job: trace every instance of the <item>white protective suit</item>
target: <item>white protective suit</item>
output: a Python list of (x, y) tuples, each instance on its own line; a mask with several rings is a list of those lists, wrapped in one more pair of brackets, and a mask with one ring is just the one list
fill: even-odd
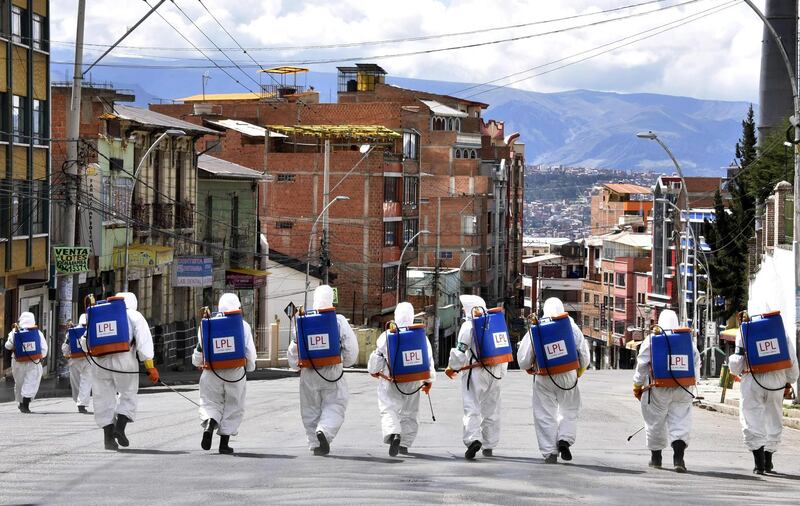
[[(578, 377), (575, 370), (549, 376), (533, 374), (532, 402), (535, 427), (539, 449), (544, 457), (558, 453), (557, 443), (562, 440), (572, 446), (576, 439), (578, 417), (581, 404), (579, 386), (566, 391), (575, 384)], [(525, 371), (535, 367), (536, 359), (529, 330), (521, 342), (517, 354), (518, 366)], [(585, 370), (589, 363), (589, 347), (581, 331), (570, 316), (573, 337), (581, 370)], [(548, 298), (543, 305), (543, 317), (552, 317), (565, 313), (562, 301), (556, 298)]]
[[(68, 362), (70, 374), (70, 382), (72, 397), (77, 406), (89, 407), (91, 401), (92, 379), (92, 368), (93, 366), (85, 356), (74, 358), (70, 357), (71, 350), (69, 343), (69, 336), (67, 335), (62, 346), (62, 354), (69, 359)], [(78, 326), (86, 329), (87, 322), (85, 314), (80, 314)]]
[[(34, 399), (38, 391), (42, 376), (42, 368), (41, 361), (31, 361), (17, 362), (12, 354), (12, 373), (15, 384), (14, 392), (16, 402), (21, 403), (23, 398)], [(35, 317), (31, 312), (24, 312), (19, 315), (18, 326), (22, 329), (28, 329), (36, 326)], [(48, 346), (43, 334), (39, 331), (41, 350), (43, 359), (48, 356)], [(13, 329), (8, 335), (5, 345), (5, 348), (13, 351), (15, 346)]]
[[(321, 431), (329, 442), (334, 439), (343, 423), (349, 395), (345, 377), (333, 382), (326, 381), (320, 375), (333, 381), (340, 376), (344, 367), (351, 367), (358, 358), (358, 342), (354, 333), (344, 316), (337, 314), (342, 364), (323, 366), (316, 369), (299, 367), (299, 354), (297, 342), (293, 340), (288, 348), (287, 357), (290, 368), (294, 370), (300, 369), (299, 391), (301, 408), (301, 416), (307, 435), (309, 447), (312, 450), (320, 445), (315, 432)], [(313, 297), (313, 309), (333, 308), (333, 289), (327, 285), (320, 285), (315, 290)]]
[[(121, 352), (92, 358), (98, 365), (93, 364), (93, 391), (94, 413), (96, 423), (100, 428), (113, 423), (117, 414), (125, 415), (131, 422), (135, 421), (139, 380), (139, 369), (137, 358), (141, 361), (152, 360), (154, 356), (153, 340), (148, 323), (142, 314), (137, 311), (138, 302), (134, 293), (122, 292), (116, 295), (124, 297), (127, 313), (131, 342), (136, 342), (128, 352)], [(107, 369), (126, 372), (112, 372)]]
[[(246, 378), (239, 380), (243, 375), (245, 371), (250, 372), (254, 371), (256, 366), (256, 350), (250, 325), (245, 320), (244, 324), (244, 339), (246, 362), (245, 370), (241, 367), (217, 370), (203, 369), (199, 383), (200, 405), (199, 411), (203, 427), (207, 427), (209, 419), (214, 419), (218, 424), (218, 435), (236, 435), (244, 416), (245, 408)], [(223, 312), (241, 309), (241, 303), (237, 295), (230, 293), (225, 293), (219, 298), (218, 311)], [(195, 348), (192, 358), (192, 363), (197, 367), (203, 367), (204, 363), (203, 352)]]
[[(781, 387), (787, 383), (792, 384), (798, 379), (798, 365), (793, 336), (788, 336), (787, 342), (792, 363), (792, 368), (760, 374), (754, 379), (749, 371), (745, 355), (732, 354), (728, 360), (731, 373), (741, 377), (740, 422), (746, 447), (752, 451), (757, 450), (763, 446), (765, 451), (772, 453), (776, 452), (781, 441), (783, 409), (783, 391)], [(758, 305), (751, 302), (749, 309), (752, 315), (770, 311), (768, 304)], [(735, 345), (737, 349), (745, 349), (741, 334), (738, 332)], [(773, 391), (766, 390), (757, 384), (756, 380), (765, 387), (779, 390)]]
[[(403, 383), (394, 383), (381, 377), (377, 388), (378, 404), (381, 416), (382, 432), (384, 442), (389, 444), (391, 434), (400, 434), (401, 438), (400, 445), (407, 448), (412, 446), (418, 431), (418, 412), (421, 392), (405, 395), (398, 390), (408, 393), (418, 390), (423, 382), (419, 381)], [(376, 348), (369, 357), (368, 370), (370, 374), (381, 374), (390, 378), (389, 364), (386, 357), (390, 356), (392, 350), (387, 350), (387, 332), (383, 332), (379, 337), (376, 344)], [(402, 302), (397, 305), (394, 315), (394, 320), (398, 327), (407, 327), (413, 323), (414, 309), (410, 303)], [(427, 341), (427, 351), (430, 367), (430, 378), (424, 383), (431, 383), (435, 380), (436, 374), (431, 345)]]
[[(501, 379), (505, 376), (508, 364), (504, 363), (485, 367), (476, 367), (460, 372), (462, 385), (463, 421), (463, 441), (466, 447), (474, 441), (480, 441), (484, 450), (495, 449), (500, 439), (501, 401)], [(486, 303), (481, 297), (473, 295), (461, 295), (460, 300), (467, 320), (460, 327), (456, 348), (451, 349), (449, 358), (448, 367), (456, 371), (475, 363), (477, 359), (473, 342), (473, 329), (472, 314), (473, 308), (478, 307), (486, 311)]]
[[(653, 387), (643, 392), (641, 400), (641, 410), (645, 425), (646, 437), (646, 443), (649, 450), (656, 451), (664, 449), (675, 441), (680, 440), (688, 445), (690, 436), (692, 421), (692, 396), (680, 387)], [(645, 387), (653, 382), (651, 375), (651, 336), (648, 336), (640, 345), (636, 368), (633, 378), (634, 385)], [(662, 330), (672, 330), (680, 327), (678, 317), (673, 310), (663, 310), (659, 316), (658, 325)], [(700, 378), (701, 364), (701, 358), (695, 342), (694, 349), (694, 372), (696, 380)]]

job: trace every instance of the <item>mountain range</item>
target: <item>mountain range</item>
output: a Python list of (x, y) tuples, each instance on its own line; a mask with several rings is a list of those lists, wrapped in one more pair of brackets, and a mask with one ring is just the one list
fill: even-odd
[[(463, 97), (491, 104), (482, 116), (506, 122), (506, 132), (519, 131), (526, 148), (527, 163), (645, 171), (674, 172), (673, 166), (666, 154), (656, 143), (636, 138), (636, 132), (652, 130), (670, 147), (687, 175), (721, 175), (733, 159), (735, 144), (741, 132), (741, 124), (749, 104), (742, 102), (707, 100), (686, 97), (644, 93), (628, 94), (584, 89), (554, 93), (542, 93), (512, 88), (482, 87), (461, 83), (393, 77), (389, 75), (386, 83), (408, 88)], [(134, 70), (116, 67), (96, 67), (89, 77), (95, 81), (112, 82), (116, 87), (133, 90), (139, 106), (199, 93), (201, 89), (202, 71), (195, 69), (170, 68), (155, 70)], [(313, 85), (320, 93), (320, 101), (336, 101), (336, 73), (310, 72), (303, 79), (304, 84)], [(207, 93), (244, 91), (218, 71), (212, 71), (207, 86)], [(131, 60), (140, 65), (163, 64), (163, 61), (151, 62), (145, 59)], [(53, 76), (64, 75), (64, 67), (53, 67)], [(255, 89), (255, 84), (243, 78), (245, 85)]]

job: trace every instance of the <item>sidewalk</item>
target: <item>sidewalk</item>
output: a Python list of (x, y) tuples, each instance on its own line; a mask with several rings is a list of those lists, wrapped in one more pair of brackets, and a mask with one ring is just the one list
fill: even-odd
[[(42, 379), (38, 393), (37, 398), (71, 397), (69, 377), (61, 378), (53, 376)], [(192, 369), (183, 371), (159, 370), (161, 379), (165, 383), (171, 386), (196, 385), (199, 381), (200, 371)], [(296, 376), (297, 374), (287, 369), (269, 368), (263, 368), (247, 374), (248, 381), (256, 380), (275, 379)], [(11, 376), (5, 379), (0, 378), (0, 402), (10, 402), (14, 400), (14, 382)], [(139, 377), (141, 393), (159, 392), (165, 391), (166, 387), (154, 384), (143, 374)]]
[[(698, 408), (710, 411), (714, 411), (738, 417), (739, 413), (740, 389), (740, 382), (734, 382), (733, 388), (726, 390), (725, 403), (721, 402), (722, 389), (719, 385), (719, 378), (710, 378), (699, 382), (697, 386), (699, 395), (695, 402)], [(800, 430), (800, 408), (792, 406), (792, 400), (784, 400), (784, 409), (783, 426)]]

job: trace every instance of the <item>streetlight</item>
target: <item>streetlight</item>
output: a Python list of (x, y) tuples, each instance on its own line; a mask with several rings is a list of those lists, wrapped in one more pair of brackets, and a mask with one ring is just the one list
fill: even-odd
[[(689, 213), (687, 208), (686, 213), (685, 226), (688, 230), (686, 234), (686, 238), (684, 244), (684, 249), (683, 262), (685, 263), (684, 270), (682, 274), (683, 280), (683, 286), (681, 290), (680, 304), (681, 320), (685, 322), (688, 320), (688, 303), (686, 297), (686, 291), (688, 291), (688, 269), (689, 247), (689, 239), (691, 234), (696, 249), (697, 242), (694, 236), (694, 232), (689, 223)], [(654, 202), (668, 205), (678, 211), (679, 218), (683, 213), (683, 211), (670, 201), (664, 198), (657, 199), (654, 199)], [(695, 258), (697, 257), (696, 250), (695, 252)]]
[(311, 251), (313, 239), (317, 224), (321, 217), (325, 215), (327, 210), (335, 203), (338, 201), (350, 200), (349, 196), (337, 196), (324, 207), (313, 223), (309, 238), (307, 258), (305, 281), (304, 302), (304, 308), (307, 308), (307, 299), (310, 283), (309, 279), (310, 267)]
[(415, 234), (407, 241), (402, 250), (400, 255), (398, 269), (396, 279), (396, 304), (400, 303), (399, 287), (400, 289), (400, 274), (402, 267), (402, 260), (408, 246), (412, 244), (416, 238), (420, 235), (427, 235), (431, 233), (427, 230), (421, 230)]
[[(684, 206), (688, 214), (690, 209), (689, 203), (688, 188), (680, 166), (677, 160), (671, 151), (663, 141), (659, 138), (655, 132), (651, 131), (641, 132), (636, 134), (638, 138), (648, 140), (654, 140), (661, 146), (668, 155), (675, 166), (678, 175), (680, 179), (684, 198)], [(681, 318), (684, 322), (688, 319), (687, 300), (686, 302), (685, 290), (688, 289), (688, 284), (685, 284), (684, 288), (681, 292), (680, 297), (680, 306)], [(688, 233), (685, 248), (685, 258), (688, 259)], [(687, 216), (687, 227), (688, 225), (688, 215)], [(686, 276), (684, 280), (686, 283)]]
[(133, 182), (129, 197), (128, 216), (126, 217), (125, 244), (124, 286), (123, 291), (128, 292), (128, 275), (130, 222), (132, 217), (132, 204), (136, 182), (139, 174), (152, 150), (168, 135), (179, 136), (185, 136), (186, 132), (179, 129), (169, 129), (164, 132), (154, 141), (141, 158), (133, 174)]

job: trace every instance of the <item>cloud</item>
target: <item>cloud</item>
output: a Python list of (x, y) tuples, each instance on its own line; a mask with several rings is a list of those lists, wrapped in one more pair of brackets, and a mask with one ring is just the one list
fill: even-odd
[[(639, 2), (635, 0), (563, 0), (558, 2), (510, 0), (492, 3), (479, 0), (423, 0), (385, 1), (339, 0), (232, 2), (221, 0), (201, 0), (245, 47), (320, 45), (391, 39), (474, 30), (588, 13)], [(757, 17), (742, 3), (676, 29), (573, 66), (514, 84), (518, 88), (547, 92), (584, 88), (622, 92), (650, 92), (706, 98), (755, 101), (757, 97), (762, 27)], [(456, 51), (373, 60), (395, 76), (467, 82), (483, 82), (569, 56), (725, 3), (725, 0), (699, 0), (689, 5), (648, 15), (557, 34)], [(543, 32), (656, 8), (649, 6), (626, 11), (544, 25), (424, 41), (321, 50), (285, 51), (250, 51), (263, 64), (312, 59), (363, 57), (480, 42)], [(144, 2), (109, 0), (87, 1), (86, 42), (109, 45), (148, 10)], [(205, 64), (201, 54), (184, 50), (190, 46), (155, 14), (122, 44), (128, 46), (167, 48), (171, 50), (119, 48), (111, 54), (119, 56), (156, 56), (165, 61), (175, 57), (197, 58), (192, 63)], [(75, 38), (75, 0), (53, 0), (51, 26), (54, 53), (61, 61), (69, 58), (73, 49), (68, 43)], [(236, 46), (207, 13), (198, 0), (175, 1), (218, 46), (229, 48)], [(172, 2), (166, 2), (158, 11), (199, 47), (208, 48), (212, 44), (180, 14)], [(105, 48), (89, 46), (85, 59), (90, 62)], [(250, 62), (248, 57), (236, 49), (227, 53), (236, 61)], [(332, 71), (335, 64), (311, 65), (313, 70)], [(660, 5), (678, 4), (686, 0), (668, 0)], [(228, 62), (219, 53), (211, 52), (221, 62)]]

